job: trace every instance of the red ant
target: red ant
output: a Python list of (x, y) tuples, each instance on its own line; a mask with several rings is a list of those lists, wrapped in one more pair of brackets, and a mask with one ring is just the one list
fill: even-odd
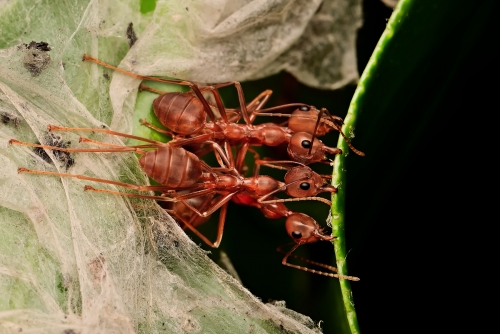
[[(255, 117), (249, 114), (240, 83), (235, 81), (202, 87), (198, 87), (196, 83), (188, 81), (163, 79), (134, 74), (91, 57), (85, 54), (83, 60), (88, 60), (127, 75), (138, 79), (155, 81), (189, 86), (195, 94), (196, 98), (190, 93), (165, 93), (156, 98), (153, 104), (154, 111), (160, 122), (172, 131), (181, 135), (189, 135), (194, 137), (174, 140), (169, 144), (177, 146), (203, 143), (207, 141), (226, 141), (231, 145), (243, 144), (242, 152), (237, 158), (235, 165), (240, 166), (247, 150), (249, 145), (257, 145), (276, 146), (288, 141), (288, 152), (293, 160), (308, 164), (327, 160), (325, 154), (338, 154), (342, 153), (341, 149), (326, 146), (312, 134), (304, 132), (293, 133), (289, 128), (279, 126), (273, 123), (257, 125), (252, 124)], [(230, 122), (220, 96), (217, 89), (233, 85), (237, 90), (241, 114), (246, 124), (241, 124)], [(218, 109), (222, 118), (217, 120), (208, 102), (203, 96), (202, 91), (209, 91), (213, 94)], [(266, 102), (272, 92), (264, 91), (254, 102), (257, 110)], [(141, 123), (157, 130), (158, 129), (144, 121)], [(207, 115), (212, 121), (206, 122)], [(171, 133), (160, 130), (160, 132)]]
[[(324, 268), (333, 272), (338, 272), (335, 267), (317, 262), (292, 254), (300, 245), (317, 242), (322, 240), (327, 241), (332, 241), (335, 237), (325, 234), (315, 220), (304, 214), (291, 211), (286, 208), (282, 203), (278, 202), (270, 204), (260, 203), (251, 195), (245, 192), (241, 192), (232, 197), (232, 201), (238, 204), (250, 206), (258, 208), (264, 215), (267, 219), (278, 219), (286, 217), (285, 227), (288, 234), (295, 244), (291, 249), (286, 252), (279, 246), (278, 251), (286, 254), (282, 260), (282, 264), (293, 268), (325, 276), (345, 279), (359, 282), (359, 278), (352, 276), (347, 276), (316, 270), (293, 264), (287, 262), (288, 258), (292, 257), (317, 266)], [(202, 218), (194, 212), (182, 202), (175, 202), (167, 211), (186, 227), (192, 226), (196, 227), (206, 222), (209, 217)], [(215, 193), (201, 197), (193, 198), (189, 199), (191, 205), (196, 207), (200, 211), (213, 205)], [(196, 235), (209, 245), (211, 245), (203, 235), (196, 231)], [(226, 211), (220, 212), (219, 222), (223, 214), (225, 219)], [(218, 235), (222, 233), (219, 224)]]
[[(161, 186), (141, 186), (79, 175), (32, 170), (19, 167), (18, 172), (69, 177), (120, 186), (139, 191), (161, 191), (168, 192), (173, 189), (181, 189), (195, 191), (188, 194), (175, 194), (175, 198), (124, 193), (85, 186), (85, 190), (115, 194), (131, 197), (144, 198), (166, 201), (182, 202), (184, 206), (193, 212), (187, 219), (182, 217), (181, 207), (174, 212), (186, 226), (212, 247), (218, 247), (221, 241), (228, 201), (233, 198), (235, 202), (258, 207), (269, 218), (287, 217), (286, 230), (296, 244), (286, 255), (282, 262), (288, 266), (307, 271), (333, 277), (340, 277), (335, 274), (321, 272), (287, 263), (286, 260), (299, 245), (324, 240), (333, 240), (331, 236), (325, 235), (314, 220), (306, 215), (289, 211), (277, 198), (266, 202), (260, 202), (256, 199), (277, 189), (285, 189), (292, 195), (298, 182), (308, 178), (299, 175), (299, 180), (293, 180), (288, 184), (284, 184), (266, 176), (260, 176), (249, 178), (243, 178), (233, 167), (232, 157), (226, 157), (228, 147), (225, 152), (217, 143), (211, 142), (216, 153), (223, 162), (223, 166), (219, 168), (211, 168), (191, 153), (179, 147), (171, 147), (167, 144), (131, 135), (124, 134), (104, 129), (78, 128), (67, 128), (49, 125), (48, 130), (100, 132), (145, 141), (150, 144), (142, 145), (121, 147), (117, 145), (103, 143), (87, 139), (81, 140), (110, 147), (104, 148), (63, 148), (22, 142), (12, 139), (8, 143), (67, 152), (122, 152), (133, 151), (142, 155), (140, 163), (146, 174), (162, 184)], [(213, 244), (190, 223), (195, 221), (194, 213), (200, 217), (207, 217), (217, 210), (221, 207), (217, 239)], [(200, 196), (202, 202), (194, 203), (189, 201)], [(221, 199), (213, 199), (216, 193), (223, 194)], [(181, 163), (186, 168), (170, 168)], [(157, 169), (156, 166), (167, 166), (168, 168)], [(143, 151), (148, 148), (156, 148), (152, 151)], [(350, 279), (356, 278), (342, 276), (341, 278)], [(326, 189), (321, 187), (316, 193)], [(331, 266), (317, 264), (327, 268)]]
[(339, 275), (316, 270), (288, 263), (287, 260), (290, 256), (298, 259), (326, 269), (334, 272), (338, 271), (335, 267), (312, 261), (292, 254), (298, 247), (305, 244), (312, 243), (323, 240), (326, 241), (331, 241), (337, 237), (326, 235), (314, 219), (304, 214), (291, 211), (282, 203), (278, 202), (270, 204), (260, 203), (250, 194), (242, 192), (233, 197), (233, 201), (238, 204), (246, 205), (258, 208), (264, 215), (267, 219), (278, 219), (286, 216), (285, 228), (288, 234), (295, 244), (288, 252), (284, 252), (279, 246), (278, 251), (285, 253), (282, 263), (283, 265), (308, 272), (319, 274), (325, 276), (340, 278), (355, 281), (361, 280), (356, 277)]
[[(354, 148), (341, 129), (344, 120), (340, 117), (331, 115), (325, 107), (319, 110), (316, 107), (299, 103), (291, 103), (293, 104), (288, 104), (259, 110), (255, 112), (255, 116), (265, 116), (286, 117), (290, 118), (287, 124), (288, 128), (294, 132), (304, 132), (312, 134), (316, 136), (322, 136), (333, 130), (338, 131), (342, 136), (351, 150), (358, 155), (365, 156), (364, 153)], [(276, 113), (268, 113), (271, 111), (290, 107), (299, 107), (290, 114)]]

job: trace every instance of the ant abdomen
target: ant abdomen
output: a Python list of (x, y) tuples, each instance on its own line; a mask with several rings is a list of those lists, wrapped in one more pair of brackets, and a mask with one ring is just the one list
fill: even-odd
[(142, 168), (149, 177), (168, 188), (177, 189), (190, 187), (198, 181), (202, 174), (202, 170), (200, 161), (198, 157), (192, 153), (180, 147), (163, 146), (155, 150), (149, 151), (142, 156), (139, 161)]
[(153, 108), (156, 116), (163, 125), (173, 132), (184, 135), (193, 134), (199, 132), (204, 126), (206, 119), (205, 113), (202, 102), (194, 96), (188, 93), (166, 93), (156, 98), (153, 103)]

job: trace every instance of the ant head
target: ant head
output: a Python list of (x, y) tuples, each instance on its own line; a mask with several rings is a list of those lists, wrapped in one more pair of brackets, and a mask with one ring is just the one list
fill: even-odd
[(300, 244), (316, 242), (320, 240), (326, 240), (328, 241), (333, 240), (334, 237), (324, 234), (322, 228), (321, 229), (315, 220), (308, 216), (304, 214), (300, 213), (293, 213), (287, 218), (285, 226), (288, 234), (295, 242)]
[(307, 164), (320, 161), (325, 159), (325, 155), (322, 149), (324, 146), (322, 142), (316, 138), (313, 138), (313, 135), (305, 132), (295, 132), (291, 137), (287, 150), (290, 157), (294, 160), (302, 163)]
[(324, 182), (322, 177), (318, 174), (306, 166), (299, 166), (291, 169), (286, 173), (284, 180), (287, 186), (286, 191), (288, 195), (298, 198), (314, 196), (321, 192), (330, 190), (328, 188), (322, 187)]
[(290, 118), (288, 122), (288, 128), (295, 132), (305, 132), (313, 134), (316, 131), (316, 135), (320, 136), (326, 134), (329, 130), (327, 126), (321, 122), (316, 130), (316, 124), (319, 116), (319, 111), (316, 107), (304, 105), (292, 112)]

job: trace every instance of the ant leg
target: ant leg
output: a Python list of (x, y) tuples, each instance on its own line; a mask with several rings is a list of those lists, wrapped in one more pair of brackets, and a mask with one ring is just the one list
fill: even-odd
[(159, 147), (160, 146), (165, 146), (168, 144), (161, 142), (141, 137), (127, 134), (114, 131), (106, 129), (86, 128), (80, 128), (64, 127), (48, 124), (47, 128), (49, 132), (54, 131), (70, 131), (91, 132), (95, 132), (104, 133), (116, 136), (127, 138), (134, 139), (155, 144)]
[(219, 217), (218, 226), (217, 237), (215, 242), (214, 243), (214, 247), (217, 248), (220, 244), (223, 234), (224, 227), (227, 214), (228, 205), (227, 201), (221, 208)]
[[(333, 148), (326, 146), (323, 145), (322, 148), (322, 150), (329, 154), (335, 155), (338, 154), (342, 154), (342, 150), (338, 148)], [(313, 145), (311, 145), (309, 152), (311, 152)], [(314, 136), (313, 134), (313, 138), (314, 140)], [(363, 154), (364, 156), (364, 153)]]
[(215, 242), (213, 243), (200, 232), (191, 224), (194, 219), (193, 215), (188, 222), (181, 217), (176, 215), (183, 224), (194, 233), (208, 245), (213, 248), (218, 248), (220, 244), (223, 235), (223, 231), (227, 213), (227, 202), (221, 207), (221, 211), (219, 216), (218, 229), (217, 237)]
[[(237, 157), (235, 165), (237, 170), (240, 171), (242, 170), (247, 151), (250, 151), (254, 156), (254, 161), (260, 160), (260, 156), (258, 152), (255, 149), (251, 148), (250, 143), (246, 143), (242, 145), (238, 151)], [(260, 166), (256, 164), (254, 166), (254, 176), (258, 176), (260, 171)]]
[[(174, 214), (184, 225), (184, 226), (190, 230), (196, 235), (209, 246), (213, 248), (217, 248), (218, 246), (217, 244), (217, 246), (209, 240), (191, 224), (192, 220), (191, 218), (190, 221), (186, 221), (184, 218), (179, 215), (175, 214), (175, 211)], [(195, 216), (191, 217), (192, 218)]]
[(218, 248), (218, 245), (216, 245), (209, 240), (200, 232), (192, 225), (179, 216), (176, 217), (190, 230), (195, 234), (203, 241), (209, 246), (213, 248)]
[[(323, 112), (324, 113), (326, 109), (327, 108), (322, 108), (318, 115), (316, 123), (312, 136), (311, 143), (315, 143), (314, 142), (314, 141), (317, 136), (317, 131), (321, 122)], [(311, 144), (308, 153), (310, 156), (313, 148), (313, 145)], [(341, 154), (343, 152), (341, 151), (337, 153)], [(336, 153), (330, 153), (333, 154), (338, 154)]]
[(230, 168), (230, 167), (226, 165), (222, 159), (220, 154), (216, 151), (214, 149), (214, 154), (217, 161), (222, 168)]
[(197, 84), (193, 82), (184, 80), (180, 80), (164, 79), (148, 76), (139, 75), (114, 66), (84, 54), (81, 61), (91, 61), (95, 63), (134, 78), (144, 80), (154, 81), (158, 82), (176, 84), (185, 86), (189, 86), (190, 88), (196, 95), (200, 100), (201, 104), (202, 103), (207, 114), (215, 122), (215, 116), (208, 103), (201, 92)]
[[(294, 198), (280, 199), (265, 201), (259, 199), (258, 202), (264, 204), (280, 203), (287, 202), (292, 202), (309, 200), (313, 200), (322, 202), (326, 204), (330, 207), (331, 207), (331, 201), (321, 197), (304, 197), (300, 198)], [(265, 195), (266, 197), (269, 195)]]
[(128, 145), (126, 146), (122, 145), (118, 145), (109, 143), (101, 142), (84, 137), (80, 137), (79, 139), (79, 143), (83, 143), (85, 142), (94, 144), (99, 146), (103, 146), (121, 148), (125, 147), (130, 148), (140, 149), (153, 148), (159, 148), (155, 145), (148, 144), (144, 145)]
[[(138, 191), (165, 191), (170, 189), (163, 186), (146, 186), (130, 184), (116, 181), (109, 180), (90, 177), (78, 174), (73, 174), (52, 172), (46, 171), (34, 170), (30, 170), (26, 168), (20, 167), (18, 169), (18, 173), (25, 173), (43, 175), (50, 175), (54, 176), (75, 178), (83, 180), (114, 185)], [(166, 197), (159, 197), (162, 198)]]
[(183, 80), (165, 79), (155, 77), (139, 75), (140, 74), (135, 74), (131, 72), (117, 67), (104, 62), (96, 58), (91, 57), (86, 54), (84, 54), (81, 61), (90, 61), (102, 66), (113, 70), (134, 78), (142, 80), (154, 81), (158, 82), (176, 84), (187, 86), (195, 85), (195, 83), (190, 81)]
[[(176, 216), (181, 216), (190, 224), (195, 227), (196, 227), (208, 221), (209, 216), (205, 219), (199, 219), (203, 218), (196, 214), (191, 210), (189, 208), (186, 212), (186, 208), (179, 205), (173, 207), (171, 211), (175, 211), (172, 213)], [(210, 207), (214, 200), (215, 192), (207, 195), (197, 197), (201, 202), (195, 200), (193, 205), (200, 211), (205, 211), (209, 207)], [(187, 226), (182, 226), (183, 230), (187, 230)], [(175, 203), (180, 204), (183, 202), (178, 201)]]
[(127, 193), (115, 191), (103, 189), (97, 189), (89, 185), (84, 186), (84, 191), (90, 191), (109, 194), (121, 196), (126, 197), (136, 198), (149, 199), (157, 201), (163, 201), (174, 202), (177, 200), (168, 197), (160, 196), (143, 195), (130, 193)]
[[(260, 110), (259, 114), (260, 113), (262, 113), (266, 114), (270, 111), (272, 111), (286, 108), (293, 107), (297, 108), (304, 107), (310, 107), (312, 106), (302, 103), (289, 103), (291, 104), (286, 104), (274, 107), (264, 109)], [(290, 114), (276, 114), (273, 116), (277, 116), (290, 117)]]
[(288, 160), (260, 160), (260, 159), (255, 161), (255, 163), (259, 165), (282, 170), (287, 170), (291, 169), (288, 167), (280, 166), (277, 164), (293, 164), (298, 165), (303, 167), (307, 166), (304, 164), (296, 161)]
[(247, 151), (250, 145), (248, 142), (246, 143), (244, 143), (239, 149), (236, 157), (235, 166), (236, 170), (240, 171), (242, 168), (246, 154)]
[(202, 157), (209, 153), (213, 151), (213, 147), (204, 145), (192, 150), (191, 148), (188, 150), (199, 157)]
[[(335, 116), (332, 116), (326, 108), (322, 108), (320, 112), (320, 117), (322, 113), (325, 113), (331, 120), (331, 124), (328, 122), (324, 122), (326, 123), (339, 132), (344, 139), (349, 148), (356, 154), (360, 156), (365, 156), (365, 153), (361, 151), (356, 149), (351, 143), (342, 130), (343, 119), (339, 117)], [(341, 123), (337, 125), (336, 121)], [(319, 117), (318, 120), (319, 122)]]
[(173, 132), (162, 129), (161, 129), (146, 121), (147, 120), (140, 119), (140, 123), (145, 126), (159, 133), (165, 134), (166, 135), (172, 138), (176, 137), (175, 136)]
[[(337, 268), (330, 265), (325, 264), (310, 260), (300, 256), (292, 254), (290, 251), (289, 257), (290, 257), (309, 263), (313, 264), (331, 271), (334, 272), (338, 272)], [(287, 254), (288, 252), (283, 250), (283, 246), (288, 245), (297, 245), (295, 249), (299, 246), (295, 243), (287, 243), (289, 244), (282, 245), (277, 247), (276, 251), (283, 254)]]
[(288, 123), (288, 121), (284, 121), (284, 122), (278, 124), (279, 126), (286, 127), (287, 123)]
[(215, 202), (212, 208), (209, 210), (202, 213), (202, 216), (206, 217), (212, 214), (217, 210), (223, 206), (228, 203), (228, 201), (238, 192), (234, 192), (222, 197), (219, 201)]
[(240, 105), (242, 115), (244, 120), (246, 124), (251, 124), (251, 122), (247, 108), (245, 100), (243, 91), (240, 83), (236, 81), (231, 81), (233, 82), (229, 82), (218, 84), (212, 85), (213, 88), (216, 89), (229, 86), (234, 85), (237, 91), (239, 103)]
[[(248, 151), (250, 151), (254, 156), (254, 161), (260, 160), (260, 156), (258, 152), (254, 149), (252, 147), (248, 147)], [(257, 169), (254, 163), (254, 176), (258, 176), (260, 172), (260, 166), (257, 166)]]
[(329, 125), (336, 130), (339, 130), (342, 126), (344, 123), (343, 118), (342, 118), (338, 116), (331, 115), (329, 111), (325, 108), (321, 108), (324, 109), (324, 114), (328, 117), (326, 118), (330, 118), (332, 125)]
[(140, 148), (153, 148), (157, 146), (147, 145), (138, 147), (128, 146), (117, 147), (101, 148), (63, 148), (54, 146), (50, 146), (38, 144), (23, 142), (13, 139), (9, 140), (9, 144), (13, 144), (25, 146), (42, 148), (51, 150), (56, 151), (69, 152), (67, 153), (76, 152), (94, 152), (98, 153), (127, 152), (135, 152), (138, 154), (142, 155), (147, 152)]
[[(231, 173), (236, 176), (241, 176), (238, 172), (234, 167), (234, 161), (232, 157), (232, 155), (231, 148), (227, 142), (225, 142), (225, 146), (231, 156), (229, 158), (226, 154), (220, 145), (214, 142), (210, 141), (205, 141), (208, 143), (212, 144), (212, 146), (216, 155), (220, 157), (226, 165)], [(221, 164), (221, 167), (223, 167), (223, 164)]]
[(258, 95), (258, 96), (247, 105), (247, 111), (252, 113), (250, 115), (250, 121), (252, 125), (255, 120), (257, 115), (260, 111), (262, 107), (266, 104), (272, 94), (272, 90), (266, 90)]
[(215, 133), (206, 133), (194, 137), (188, 138), (179, 138), (171, 141), (167, 144), (173, 147), (178, 147), (191, 144), (205, 143), (209, 140), (213, 140), (214, 134)]
[[(224, 141), (224, 149), (218, 144), (214, 142), (210, 141), (206, 141), (206, 143), (212, 144), (212, 148), (219, 165), (228, 171), (233, 171), (234, 169), (234, 161), (233, 159), (231, 147), (227, 141)], [(239, 175), (237, 172), (235, 175)]]
[(203, 170), (210, 173), (225, 172), (231, 172), (235, 169), (234, 168), (220, 167), (213, 167), (209, 166), (202, 160), (200, 160), (201, 166)]
[(205, 189), (208, 191), (200, 191), (193, 194), (193, 193), (176, 197), (179, 200), (183, 202), (183, 203), (197, 214), (203, 217), (208, 217), (225, 204), (237, 193), (237, 191), (228, 194), (224, 196), (213, 204), (212, 208), (207, 211), (201, 212), (185, 201), (187, 199), (207, 194), (215, 191), (212, 189)]
[(214, 97), (216, 102), (217, 108), (221, 116), (225, 123), (227, 123), (229, 122), (225, 107), (224, 106), (220, 95), (216, 88), (213, 88), (213, 86), (208, 86), (209, 90), (210, 90)]
[(143, 83), (141, 83), (139, 87), (139, 90), (142, 91), (148, 91), (159, 95), (163, 95), (167, 93), (169, 93), (164, 91), (158, 90), (156, 89), (146, 85)]
[[(320, 271), (297, 265), (291, 264), (287, 262), (288, 257), (291, 256), (299, 259), (311, 264), (319, 266), (337, 273), (337, 269), (334, 267), (309, 260), (299, 256), (291, 255), (291, 253), (297, 249), (300, 245), (302, 244), (298, 243), (288, 251), (282, 261), (282, 264), (290, 267), (312, 273), (330, 277), (349, 280), (353, 281), (357, 281), (361, 280), (357, 277), (351, 276), (347, 276)], [(278, 248), (278, 252), (283, 252), (279, 246)]]
[(233, 168), (235, 167), (234, 159), (232, 150), (230, 145), (228, 141), (224, 141), (224, 150), (226, 154), (226, 156), (230, 164), (228, 167)]
[(125, 147), (122, 145), (113, 144), (109, 143), (101, 142), (84, 137), (80, 137), (79, 139), (79, 143), (91, 143), (100, 146), (117, 147)]

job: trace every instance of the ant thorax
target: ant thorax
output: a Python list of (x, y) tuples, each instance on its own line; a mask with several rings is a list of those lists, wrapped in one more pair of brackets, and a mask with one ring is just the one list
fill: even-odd
[[(291, 133), (288, 128), (281, 127), (273, 123), (266, 123), (258, 125), (233, 123), (217, 122), (206, 122), (205, 129), (214, 133), (213, 138), (218, 138), (227, 140), (232, 145), (236, 145), (246, 143), (257, 146), (265, 145), (266, 146), (276, 146), (289, 141), (291, 137)], [(217, 133), (221, 133), (221, 136), (217, 136)]]

